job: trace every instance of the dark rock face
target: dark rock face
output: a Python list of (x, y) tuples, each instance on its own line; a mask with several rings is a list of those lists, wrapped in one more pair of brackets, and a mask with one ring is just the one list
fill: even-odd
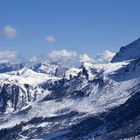
[(7, 108), (8, 104), (9, 101), (11, 103), (11, 107), (15, 110), (17, 109), (17, 105), (19, 98), (18, 100), (19, 96), (19, 87), (15, 85), (11, 86), (9, 85), (11, 84), (3, 84), (5, 85), (1, 86), (0, 97), (0, 104), (1, 102), (0, 106), (1, 104), (0, 109), (1, 112), (5, 112)]
[[(105, 119), (106, 131), (108, 132), (107, 137), (115, 137), (114, 139), (124, 138), (137, 135), (140, 134), (140, 123), (139, 125), (140, 119), (140, 101), (140, 92), (138, 92), (136, 93), (122, 105), (110, 111), (104, 118)], [(114, 131), (118, 131), (120, 132), (119, 135), (116, 135), (117, 133), (115, 135)], [(136, 127), (132, 129), (132, 126), (134, 126)], [(138, 125), (135, 124), (137, 121)]]
[[(4, 84), (3, 84), (1, 85), (0, 86), (0, 113), (10, 112), (18, 110), (27, 105), (27, 103), (31, 102), (36, 100), (37, 96), (34, 88), (36, 88), (29, 85), (25, 84), (23, 88), (21, 85)], [(31, 92), (34, 91), (34, 93)]]

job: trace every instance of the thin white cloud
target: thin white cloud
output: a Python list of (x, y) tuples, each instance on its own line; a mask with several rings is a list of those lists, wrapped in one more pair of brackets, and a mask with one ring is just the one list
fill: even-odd
[(116, 53), (110, 52), (112, 51), (105, 50), (104, 52), (98, 53), (95, 57), (94, 56), (92, 60), (93, 62), (94, 63), (109, 63), (112, 59), (115, 54)]
[(2, 30), (1, 34), (3, 38), (12, 39), (16, 38), (18, 33), (17, 32), (16, 28), (15, 28), (10, 25), (5, 25)]
[(57, 51), (59, 50), (55, 50), (49, 53), (48, 56), (53, 59), (70, 59), (74, 57), (77, 57), (77, 53), (73, 51), (69, 51), (64, 49), (62, 50)]
[(78, 54), (76, 52), (72, 51), (69, 51), (64, 49), (62, 50), (55, 50), (51, 52), (48, 54), (48, 58), (55, 62), (56, 62), (61, 65), (64, 66), (68, 67), (77, 66), (79, 64), (78, 59)]
[(1, 51), (0, 54), (0, 62), (15, 62), (13, 61), (17, 60), (18, 55), (17, 57), (18, 53), (15, 51), (10, 51), (6, 50), (8, 51)]
[(52, 43), (56, 41), (56, 37), (51, 35), (47, 36), (45, 36), (44, 39), (46, 43)]
[(81, 64), (81, 62), (87, 62), (99, 64), (104, 63), (109, 63), (115, 54), (116, 53), (111, 52), (107, 50), (106, 50), (103, 52), (97, 54), (96, 56), (90, 57), (86, 54), (78, 54), (74, 51), (69, 51), (64, 49), (62, 50), (55, 50), (51, 52), (48, 54), (48, 58), (51, 59), (51, 60), (56, 62), (61, 65), (66, 66), (75, 67), (79, 67)]
[(80, 62), (90, 62), (91, 60), (91, 58), (86, 54), (81, 55), (79, 56), (80, 60)]
[(33, 62), (37, 62), (38, 60), (39, 59), (35, 56), (34, 56), (32, 57), (31, 57), (29, 61), (33, 63)]
[[(62, 66), (67, 67), (80, 67), (81, 63), (83, 62), (87, 62), (97, 64), (105, 63), (109, 63), (114, 55), (116, 54), (112, 52), (111, 52), (107, 50), (106, 50), (103, 52), (99, 53), (95, 56), (91, 57), (88, 56), (88, 54), (78, 54), (78, 53), (74, 51), (70, 51), (65, 49), (61, 50), (54, 50), (49, 53), (45, 56), (44, 56), (46, 60), (47, 59), (57, 63)], [(41, 58), (41, 59), (34, 56), (29, 60), (29, 62), (34, 63), (38, 62), (43, 59), (45, 59), (43, 58)]]

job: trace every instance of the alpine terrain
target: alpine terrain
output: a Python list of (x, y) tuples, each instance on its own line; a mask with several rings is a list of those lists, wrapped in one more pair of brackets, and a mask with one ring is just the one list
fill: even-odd
[(16, 64), (4, 63), (0, 64), (0, 140), (27, 140), (31, 139), (38, 140), (36, 139), (49, 140), (140, 140), (140, 38), (126, 46), (121, 48), (119, 52), (115, 55), (109, 63), (94, 63), (89, 61), (82, 63), (79, 68), (73, 67), (67, 67), (48, 60), (31, 65), (21, 64)]

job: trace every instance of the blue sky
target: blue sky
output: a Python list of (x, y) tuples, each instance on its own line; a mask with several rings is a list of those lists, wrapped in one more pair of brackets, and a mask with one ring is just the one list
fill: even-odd
[[(0, 0), (0, 31), (1, 35), (0, 44), (0, 51), (5, 51), (7, 50), (16, 51), (22, 56), (29, 58), (33, 56), (37, 56), (44, 55), (53, 50), (60, 50), (65, 49), (71, 51), (75, 51), (79, 53), (86, 53), (92, 56), (101, 51), (106, 50), (117, 52), (121, 46), (125, 45), (136, 39), (140, 36), (140, 7), (140, 0)], [(16, 36), (11, 37), (7, 36), (8, 34), (3, 31), (7, 27), (14, 29), (16, 33), (11, 32)]]

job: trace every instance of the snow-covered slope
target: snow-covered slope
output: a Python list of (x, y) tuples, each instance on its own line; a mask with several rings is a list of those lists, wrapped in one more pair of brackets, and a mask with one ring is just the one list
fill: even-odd
[(140, 38), (136, 40), (126, 46), (122, 47), (121, 48), (119, 52), (113, 57), (112, 62), (117, 62), (129, 60), (134, 59), (140, 57)]
[(73, 77), (78, 75), (78, 74), (81, 70), (82, 69), (75, 68), (72, 68), (68, 69), (65, 73), (65, 78), (68, 79), (72, 78)]
[[(8, 80), (13, 81), (15, 78), (15, 80), (20, 79), (18, 80), (27, 84), (33, 84), (38, 85), (36, 84), (42, 83), (48, 80), (58, 80), (59, 78), (45, 74), (41, 73), (38, 73), (26, 67), (24, 67), (24, 68), (18, 71), (15, 71), (4, 74), (6, 75), (2, 74), (1, 73), (0, 78), (2, 77), (3, 79), (5, 76)], [(4, 80), (5, 82), (5, 79)]]
[(0, 112), (3, 113), (8, 113), (21, 108), (31, 102), (34, 101), (41, 96), (42, 96), (45, 91), (41, 86), (38, 86), (41, 84), (45, 82), (52, 83), (60, 79), (60, 78), (55, 77), (51, 77), (46, 74), (38, 73), (37, 73), (30, 69), (25, 67), (26, 68), (21, 69), (21, 70), (0, 74)]

